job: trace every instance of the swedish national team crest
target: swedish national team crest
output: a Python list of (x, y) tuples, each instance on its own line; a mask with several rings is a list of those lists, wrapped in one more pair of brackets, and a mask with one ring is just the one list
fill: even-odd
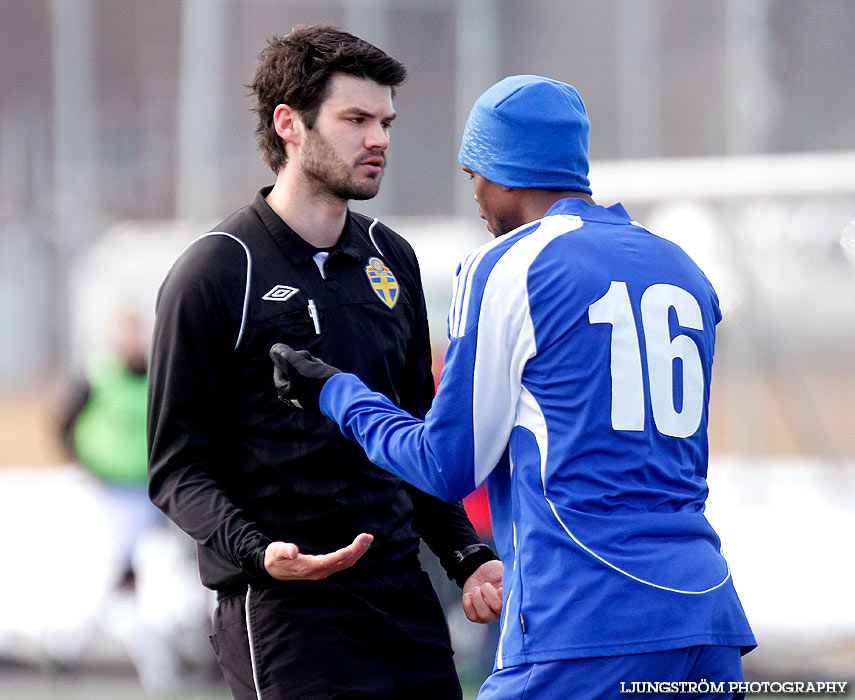
[(394, 275), (381, 259), (375, 256), (369, 258), (368, 263), (365, 267), (365, 273), (374, 292), (383, 303), (390, 309), (394, 307), (398, 299), (399, 293), (399, 285)]

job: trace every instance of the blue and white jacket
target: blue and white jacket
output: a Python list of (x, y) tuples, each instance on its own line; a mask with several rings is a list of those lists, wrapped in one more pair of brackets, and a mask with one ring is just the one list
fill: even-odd
[(640, 653), (698, 645), (755, 646), (755, 641), (738, 598), (717, 535), (705, 517), (708, 404), (716, 325), (721, 318), (716, 293), (700, 269), (679, 247), (641, 228), (619, 204), (606, 209), (571, 197), (555, 203), (541, 220), (528, 224), (473, 251), (459, 267), (448, 323), (450, 341), (438, 394), (424, 421), (411, 417), (348, 373), (332, 377), (321, 392), (321, 410), (339, 424), (344, 434), (362, 445), (373, 462), (425, 491), (450, 501), (462, 498), (486, 479), (498, 551), (505, 564), (504, 605), (496, 667), (563, 659)]

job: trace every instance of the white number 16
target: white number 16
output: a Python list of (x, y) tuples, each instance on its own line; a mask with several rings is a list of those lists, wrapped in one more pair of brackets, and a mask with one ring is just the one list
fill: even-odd
[[(661, 434), (683, 438), (694, 434), (700, 425), (703, 410), (704, 382), (703, 369), (697, 344), (688, 336), (681, 334), (671, 339), (668, 319), (669, 309), (674, 307), (680, 327), (703, 330), (701, 310), (696, 299), (684, 289), (670, 284), (656, 284), (647, 288), (641, 296), (641, 319), (645, 342), (650, 396), (654, 423)], [(613, 280), (606, 294), (588, 307), (589, 323), (606, 323), (612, 325), (611, 346), (611, 375), (612, 381), (611, 414), (612, 426), (614, 430), (640, 431), (644, 429), (645, 411), (643, 377), (638, 335), (626, 283)], [(675, 408), (673, 392), (674, 382), (673, 361), (678, 358), (682, 361), (682, 405), (679, 411)]]

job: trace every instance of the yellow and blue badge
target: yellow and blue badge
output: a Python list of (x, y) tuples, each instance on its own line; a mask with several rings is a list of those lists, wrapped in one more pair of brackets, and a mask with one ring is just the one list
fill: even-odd
[(380, 258), (373, 256), (368, 259), (368, 263), (364, 269), (372, 289), (379, 299), (390, 309), (394, 307), (399, 297), (399, 286), (395, 277), (391, 271)]

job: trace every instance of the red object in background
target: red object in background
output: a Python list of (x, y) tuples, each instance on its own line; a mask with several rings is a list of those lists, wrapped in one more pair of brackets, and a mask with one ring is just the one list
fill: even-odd
[(493, 539), (488, 497), (485, 485), (482, 483), (477, 489), (463, 500), (464, 507), (477, 533), (482, 539), (491, 540)]

